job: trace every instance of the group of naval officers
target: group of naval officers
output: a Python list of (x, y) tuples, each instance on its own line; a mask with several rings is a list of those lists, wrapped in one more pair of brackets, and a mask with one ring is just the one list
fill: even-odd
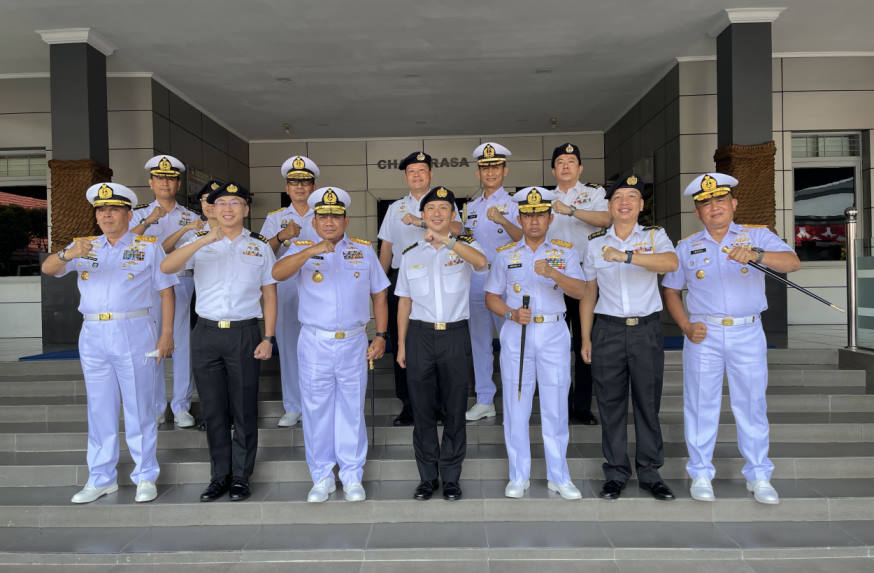
[[(117, 491), (120, 404), (138, 503), (156, 499), (158, 426), (165, 422), (168, 404), (177, 428), (196, 426), (189, 405), (196, 385), (209, 448), (210, 480), (199, 500), (247, 500), (258, 446), (258, 393), (260, 362), (279, 350), (283, 411), (277, 425), (288, 428), (302, 421), (306, 458), (313, 484), (306, 501), (325, 502), (336, 489), (335, 465), (346, 501), (364, 501), (362, 480), (368, 444), (364, 410), (368, 371), (392, 343), (396, 393), (403, 407), (392, 423), (413, 426), (413, 447), (420, 479), (413, 498), (425, 501), (441, 490), (444, 500), (460, 500), (467, 423), (496, 416), (492, 338), (498, 333), (503, 424), (508, 460), (507, 498), (522, 498), (530, 485), (531, 461), (529, 426), (536, 389), (549, 490), (567, 500), (582, 498), (566, 463), (570, 422), (597, 426), (591, 405), (594, 387), (602, 431), (604, 481), (598, 496), (618, 499), (633, 472), (626, 448), (629, 388), (636, 441), (634, 470), (640, 487), (660, 501), (676, 497), (658, 473), (665, 458), (659, 418), (664, 361), (659, 274), (668, 312), (684, 333), (683, 362), (684, 421), (692, 499), (715, 500), (713, 455), (721, 407), (723, 375), (727, 375), (747, 489), (759, 503), (777, 504), (780, 497), (770, 482), (766, 344), (759, 314), (767, 308), (763, 274), (752, 262), (785, 274), (801, 267), (794, 250), (766, 227), (735, 223), (737, 179), (715, 171), (697, 176), (685, 189), (704, 228), (674, 245), (662, 228), (637, 223), (644, 206), (644, 182), (633, 173), (608, 188), (579, 181), (583, 170), (579, 146), (565, 142), (551, 153), (555, 190), (533, 185), (511, 194), (502, 186), (511, 166), (509, 148), (489, 141), (474, 149), (475, 173), (484, 192), (459, 210), (451, 188), (432, 185), (432, 157), (416, 150), (399, 162), (410, 193), (391, 204), (379, 230), (379, 254), (367, 240), (347, 236), (351, 194), (335, 186), (315, 187), (320, 168), (308, 157), (292, 156), (280, 167), (290, 205), (269, 213), (259, 234), (245, 229), (251, 194), (237, 182), (209, 181), (198, 194), (201, 215), (175, 202), (186, 166), (170, 154), (153, 157), (144, 165), (155, 201), (140, 205), (134, 192), (115, 182), (96, 183), (85, 191), (102, 235), (79, 238), (44, 261), (43, 272), (54, 277), (76, 272), (83, 320), (78, 347), (87, 390), (89, 479), (71, 501), (84, 504)], [(162, 359), (173, 356), (172, 397), (166, 394)], [(372, 310), (377, 333), (370, 342), (365, 332)], [(197, 322), (191, 330), (192, 295)], [(477, 397), (467, 410), (470, 387)]]

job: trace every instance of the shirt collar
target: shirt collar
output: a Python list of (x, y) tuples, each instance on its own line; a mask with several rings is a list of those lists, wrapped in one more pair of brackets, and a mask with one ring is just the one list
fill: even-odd
[[(726, 234), (726, 238), (730, 234), (736, 235), (741, 233), (743, 229), (741, 225), (733, 221), (732, 221)], [(706, 228), (701, 231), (702, 237), (708, 239), (714, 243), (719, 244), (710, 234)], [(725, 238), (724, 236), (723, 240), (724, 242)]]
[[(615, 227), (611, 224), (607, 231), (607, 235), (614, 237), (618, 241), (623, 242), (623, 240), (618, 237), (615, 232)], [(632, 231), (629, 236), (627, 240), (631, 239), (638, 231), (642, 229), (642, 227), (639, 223), (635, 223), (635, 225)]]

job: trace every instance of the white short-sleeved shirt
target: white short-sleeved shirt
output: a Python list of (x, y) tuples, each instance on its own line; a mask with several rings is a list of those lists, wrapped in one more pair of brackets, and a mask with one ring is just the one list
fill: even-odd
[[(158, 220), (155, 224), (148, 227), (144, 233), (144, 235), (157, 237), (159, 243), (163, 243), (166, 238), (177, 231), (182, 227), (201, 217), (196, 213), (182, 206), (177, 203), (173, 209)], [(150, 203), (136, 206), (133, 210), (133, 215), (128, 228), (132, 229), (142, 223), (144, 219), (150, 215), (155, 208), (160, 206), (157, 200)]]
[[(589, 235), (599, 230), (601, 228), (582, 221), (574, 216), (558, 214), (553, 209), (554, 217), (549, 229), (548, 237), (561, 239), (573, 243), (581, 262), (584, 258)], [(608, 211), (608, 203), (605, 189), (601, 186), (589, 183), (578, 182), (564, 193), (558, 186), (553, 192), (557, 195), (557, 200), (578, 210), (595, 211)]]
[[(421, 198), (417, 199), (409, 192), (405, 197), (391, 203), (384, 217), (378, 233), (378, 239), (392, 243), (392, 257), (391, 268), (399, 269), (403, 249), (423, 239), (426, 229), (413, 225), (407, 225), (402, 222), (403, 217), (408, 213), (421, 218), (420, 204)], [(461, 221), (456, 208), (453, 221)]]
[(675, 251), (672, 243), (663, 228), (657, 226), (646, 227), (636, 224), (633, 230), (624, 241), (617, 236), (612, 225), (606, 230), (595, 234), (590, 239), (583, 265), (584, 275), (587, 281), (597, 280), (599, 297), (595, 307), (595, 313), (621, 317), (643, 317), (663, 309), (658, 286), (657, 273), (649, 271), (638, 265), (605, 261), (602, 252), (604, 246), (611, 246), (621, 251), (630, 251), (643, 254), (655, 254)]
[(498, 248), (512, 241), (502, 226), (488, 219), (487, 212), (493, 206), (497, 207), (512, 224), (517, 226), (518, 206), (502, 186), (486, 199), (484, 193), (467, 203), (467, 220), (466, 224), (475, 239), (480, 245), (489, 262), (493, 261)]
[[(296, 283), (300, 298), (298, 314), (300, 323), (325, 330), (350, 330), (367, 324), (370, 319), (370, 295), (386, 289), (390, 284), (369, 241), (343, 236), (332, 252), (310, 257), (289, 280)], [(291, 256), (313, 245), (315, 241), (302, 239), (293, 241), (283, 258)]]
[(566, 311), (564, 292), (553, 280), (537, 274), (534, 270), (534, 265), (537, 260), (545, 259), (549, 265), (569, 277), (583, 280), (583, 275), (577, 254), (573, 244), (559, 239), (544, 242), (533, 252), (524, 239), (518, 242), (512, 243), (500, 248), (492, 264), (485, 286), (487, 292), (503, 296), (506, 303), (512, 308), (521, 308), (523, 295), (530, 295), (530, 308), (533, 315), (541, 315), (562, 313)]
[[(429, 243), (420, 242), (408, 249), (402, 256), (395, 293), (399, 297), (409, 297), (412, 302), (410, 319), (434, 323), (439, 322), (455, 322), (469, 318), (469, 297), (470, 279), (474, 267), (462, 259), (459, 255), (442, 245), (437, 250)], [(476, 241), (471, 239), (470, 246), (482, 253), (483, 249)]]
[(251, 233), (246, 228), (232, 241), (226, 236), (216, 242), (200, 248), (187, 261), (186, 268), (194, 270), (194, 278), (197, 314), (207, 319), (217, 321), (225, 320), (236, 321), (263, 317), (260, 302), (262, 286), (276, 283), (271, 273), (276, 258), (268, 243), (259, 235)]
[(112, 246), (104, 235), (91, 237), (92, 249), (86, 256), (68, 261), (59, 276), (75, 271), (79, 274), (77, 283), (80, 293), (79, 311), (84, 314), (96, 314), (106, 312), (130, 312), (150, 308), (155, 292), (178, 284), (177, 276), (165, 274), (159, 270), (165, 255), (163, 249), (154, 237), (135, 235), (128, 232)]
[(747, 245), (774, 252), (792, 252), (792, 248), (766, 227), (732, 223), (722, 241), (717, 243), (705, 229), (680, 241), (677, 246), (679, 265), (677, 270), (666, 274), (662, 282), (664, 287), (680, 290), (686, 285), (688, 292), (686, 304), (690, 314), (738, 317), (758, 314), (767, 308), (764, 273), (748, 265), (742, 265), (734, 261), (729, 261), (726, 254), (721, 251), (723, 246), (730, 248)]
[(321, 240), (312, 225), (312, 221), (314, 216), (314, 211), (310, 208), (304, 215), (300, 215), (297, 210), (292, 204), (287, 207), (270, 212), (267, 216), (260, 232), (268, 240), (274, 237), (291, 222), (293, 222), (300, 226), (300, 235), (294, 239), (280, 243), (279, 247), (276, 253), (277, 259), (282, 257), (289, 248), (292, 240), (310, 240), (316, 242)]

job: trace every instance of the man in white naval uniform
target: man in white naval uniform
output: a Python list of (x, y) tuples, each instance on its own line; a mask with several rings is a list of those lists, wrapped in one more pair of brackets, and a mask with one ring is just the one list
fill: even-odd
[[(315, 215), (312, 222), (320, 241), (296, 240), (282, 259), (273, 266), (275, 280), (295, 282), (300, 294), (299, 318), (302, 325), (298, 346), (303, 412), (303, 427), (307, 461), (314, 484), (307, 497), (307, 502), (324, 502), (335, 489), (334, 466), (338, 465), (345, 496), (348, 501), (363, 501), (366, 495), (361, 481), (368, 446), (364, 409), (367, 386), (367, 361), (379, 359), (385, 351), (388, 315), (386, 292), (389, 282), (369, 241), (345, 236), (349, 220), (347, 213), (352, 200), (347, 192), (337, 187), (324, 187), (312, 193), (308, 202)], [(372, 300), (377, 333), (369, 346), (365, 329), (369, 319)]]
[[(294, 156), (287, 159), (280, 168), (285, 182), (285, 190), (291, 201), (288, 206), (268, 213), (260, 233), (268, 239), (277, 259), (281, 258), (288, 250), (292, 240), (297, 238), (316, 241), (318, 237), (312, 224), (313, 212), (306, 201), (315, 187), (315, 180), (320, 174), (318, 166), (306, 156)], [(295, 281), (282, 281), (277, 286), (278, 307), (277, 316), (277, 344), (280, 360), (280, 368), (284, 413), (276, 424), (281, 427), (290, 427), (297, 424), (301, 416), (301, 393), (298, 375), (297, 346), (301, 325), (298, 318), (298, 289)]]
[[(783, 274), (799, 270), (801, 263), (791, 248), (765, 226), (736, 224), (733, 220), (737, 205), (731, 189), (739, 183), (734, 177), (720, 173), (707, 173), (696, 178), (685, 189), (684, 195), (693, 197), (696, 215), (706, 228), (678, 242), (679, 268), (664, 277), (665, 305), (685, 335), (683, 354), (685, 438), (689, 454), (686, 470), (692, 479), (691, 496), (698, 501), (713, 501), (715, 497), (711, 482), (715, 474), (712, 458), (719, 422), (724, 372), (728, 379), (732, 409), (737, 425), (738, 447), (746, 462), (742, 471), (748, 489), (759, 503), (776, 504), (780, 498), (769, 482), (774, 465), (768, 457), (769, 441), (766, 395), (768, 370), (766, 341), (759, 314), (767, 308), (764, 273), (746, 264), (755, 261)], [(686, 303), (690, 316), (684, 311), (681, 290), (688, 288)]]
[[(552, 172), (557, 184), (554, 192), (558, 199), (552, 203), (552, 210), (556, 214), (549, 228), (549, 237), (572, 242), (581, 263), (584, 259), (589, 235), (610, 224), (610, 216), (607, 210), (606, 190), (595, 183), (581, 183), (579, 179), (583, 171), (579, 147), (571, 143), (564, 143), (554, 149), (552, 155)], [(571, 330), (574, 364), (574, 378), (569, 394), (569, 420), (588, 425), (597, 425), (597, 420), (591, 411), (592, 391), (591, 366), (585, 363), (578, 351), (582, 343), (579, 315), (579, 300), (565, 295), (565, 302), (568, 309), (566, 318)]]
[[(383, 269), (391, 282), (388, 295), (389, 321), (389, 335), (396, 355), (399, 344), (397, 326), (398, 297), (394, 294), (402, 252), (405, 247), (422, 240), (425, 233), (425, 224), (419, 216), (419, 204), (423, 196), (429, 191), (432, 178), (432, 157), (422, 151), (414, 151), (399, 162), (399, 169), (404, 172), (405, 183), (410, 191), (407, 195), (389, 205), (379, 230), (378, 237), (381, 242), (379, 253), (379, 259)], [(393, 422), (394, 426), (410, 425), (413, 421), (405, 370), (394, 360), (395, 389), (396, 397), (402, 402), (402, 409)], [(450, 226), (450, 233), (457, 235), (462, 233), (463, 228), (456, 209), (455, 217)]]
[(612, 218), (611, 226), (590, 236), (583, 269), (587, 281), (585, 294), (580, 304), (583, 360), (592, 364), (592, 374), (601, 418), (605, 481), (598, 495), (605, 499), (618, 499), (632, 471), (627, 452), (627, 427), (629, 383), (632, 397), (636, 443), (635, 463), (639, 486), (659, 500), (674, 500), (674, 494), (658, 474), (665, 458), (659, 416), (664, 364), (664, 346), (659, 318), (662, 302), (659, 294), (657, 274), (677, 270), (677, 257), (670, 239), (660, 226), (642, 227), (637, 221), (644, 204), (644, 182), (633, 174), (619, 181), (608, 193), (609, 210)]
[[(79, 351), (86, 385), (88, 420), (87, 458), (89, 477), (85, 487), (71, 498), (73, 503), (88, 503), (117, 490), (117, 464), (119, 453), (119, 397), (123, 408), (126, 441), (135, 465), (130, 477), (137, 485), (136, 502), (152, 501), (157, 495), (155, 483), (160, 472), (156, 457), (157, 427), (153, 413), (154, 380), (162, 358), (169, 356), (173, 345), (172, 321), (176, 276), (163, 274), (159, 267), (165, 255), (155, 238), (128, 233), (131, 209), (138, 199), (131, 190), (117, 183), (97, 183), (86, 191), (87, 200), (93, 205), (102, 236), (77, 238), (71, 245), (45, 260), (41, 268), (45, 274), (59, 277), (71, 272), (77, 272), (80, 295), (79, 309), (84, 319), (79, 339)], [(160, 310), (166, 317), (159, 337), (148, 311), (156, 291), (160, 302)], [(156, 352), (155, 359), (146, 356)]]
[[(552, 216), (550, 204), (557, 198), (554, 193), (539, 186), (519, 190), (512, 198), (518, 205), (518, 219), (525, 239), (499, 247), (486, 282), (486, 305), (491, 311), (506, 318), (500, 333), (501, 349), (500, 358), (503, 393), (504, 432), (509, 461), (509, 482), (505, 489), (506, 497), (521, 498), (529, 485), (531, 459), (529, 433), (529, 423), (535, 387), (539, 386), (540, 412), (549, 490), (557, 492), (565, 499), (581, 499), (581, 494), (571, 480), (566, 459), (566, 452), (569, 439), (567, 394), (570, 386), (570, 365), (567, 353), (571, 340), (564, 318), (566, 310), (564, 295), (569, 293), (576, 299), (581, 298), (586, 287), (574, 244), (556, 238), (546, 240)], [(523, 357), (521, 357), (521, 333), (524, 324), (527, 330)], [(520, 358), (524, 360), (520, 394), (519, 384)], [(523, 309), (523, 298), (530, 295), (530, 306)]]
[[(483, 194), (468, 203), (466, 226), (485, 254), (490, 264), (494, 258), (498, 248), (510, 241), (519, 241), (522, 237), (522, 231), (516, 224), (518, 212), (516, 206), (503, 186), (503, 181), (509, 170), (505, 162), (512, 153), (505, 146), (492, 142), (487, 142), (477, 147), (472, 154), (477, 163), (476, 173), (483, 189)], [(485, 284), (487, 273), (474, 273), (471, 278), (470, 289), (470, 332), (474, 366), (476, 399), (474, 404), (466, 413), (466, 421), (472, 421), (495, 416), (496, 412), (493, 403), (497, 388), (492, 378), (494, 357), (492, 342), (494, 332), (500, 332), (504, 319), (488, 310), (485, 304)]]
[[(149, 185), (156, 198), (152, 203), (138, 205), (134, 208), (130, 228), (132, 233), (156, 237), (159, 245), (170, 235), (199, 218), (198, 214), (176, 203), (176, 195), (181, 185), (181, 176), (185, 171), (185, 165), (175, 157), (168, 155), (158, 155), (146, 162), (145, 168), (149, 175)], [(194, 286), (191, 270), (183, 270), (178, 275), (179, 281), (174, 290), (176, 302), (174, 318), (173, 385), (173, 393), (170, 406), (174, 416), (174, 424), (182, 429), (194, 426), (195, 420), (189, 411), (193, 388), (190, 349), (190, 334), (191, 328), (190, 307)], [(159, 424), (164, 423), (167, 400), (163, 369), (159, 369), (155, 389), (156, 405), (156, 419)], [(162, 324), (156, 298), (151, 307), (153, 319), (160, 329)]]
[(213, 227), (218, 224), (214, 217), (215, 211), (214, 206), (208, 203), (207, 200), (209, 193), (218, 189), (221, 185), (218, 181), (212, 180), (206, 183), (197, 194), (196, 198), (200, 205), (201, 215), (198, 219), (189, 223), (170, 235), (164, 240), (163, 245), (164, 251), (169, 254), (178, 247), (183, 245), (195, 238), (196, 233), (203, 231), (209, 231), (211, 222)]

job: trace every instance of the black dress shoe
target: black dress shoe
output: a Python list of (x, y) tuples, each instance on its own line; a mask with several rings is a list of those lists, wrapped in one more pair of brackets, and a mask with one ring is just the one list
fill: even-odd
[(415, 490), (414, 499), (422, 501), (431, 499), (435, 490), (439, 488), (439, 482), (436, 480), (424, 480), (419, 483)]
[(617, 499), (620, 497), (621, 493), (625, 486), (625, 483), (614, 480), (609, 480), (604, 483), (600, 492), (599, 493), (599, 497), (609, 500)]
[(399, 414), (393, 421), (393, 426), (397, 427), (400, 426), (408, 426), (413, 424), (413, 417), (410, 409), (404, 408)]
[(229, 497), (231, 501), (241, 501), (250, 497), (251, 493), (249, 485), (247, 481), (239, 479), (235, 479), (230, 487)]
[(587, 425), (591, 426), (598, 425), (598, 420), (590, 411), (574, 416), (576, 422), (583, 425)]
[(662, 480), (654, 482), (640, 482), (639, 484), (640, 488), (650, 492), (653, 497), (657, 500), (666, 501), (674, 500), (675, 497), (672, 491)]
[(450, 501), (454, 501), (458, 500), (462, 498), (462, 490), (457, 482), (444, 482), (443, 487), (443, 499)]
[(212, 481), (202, 493), (200, 497), (200, 502), (211, 502), (223, 496), (229, 490), (229, 481), (226, 479), (222, 480), (218, 480)]

